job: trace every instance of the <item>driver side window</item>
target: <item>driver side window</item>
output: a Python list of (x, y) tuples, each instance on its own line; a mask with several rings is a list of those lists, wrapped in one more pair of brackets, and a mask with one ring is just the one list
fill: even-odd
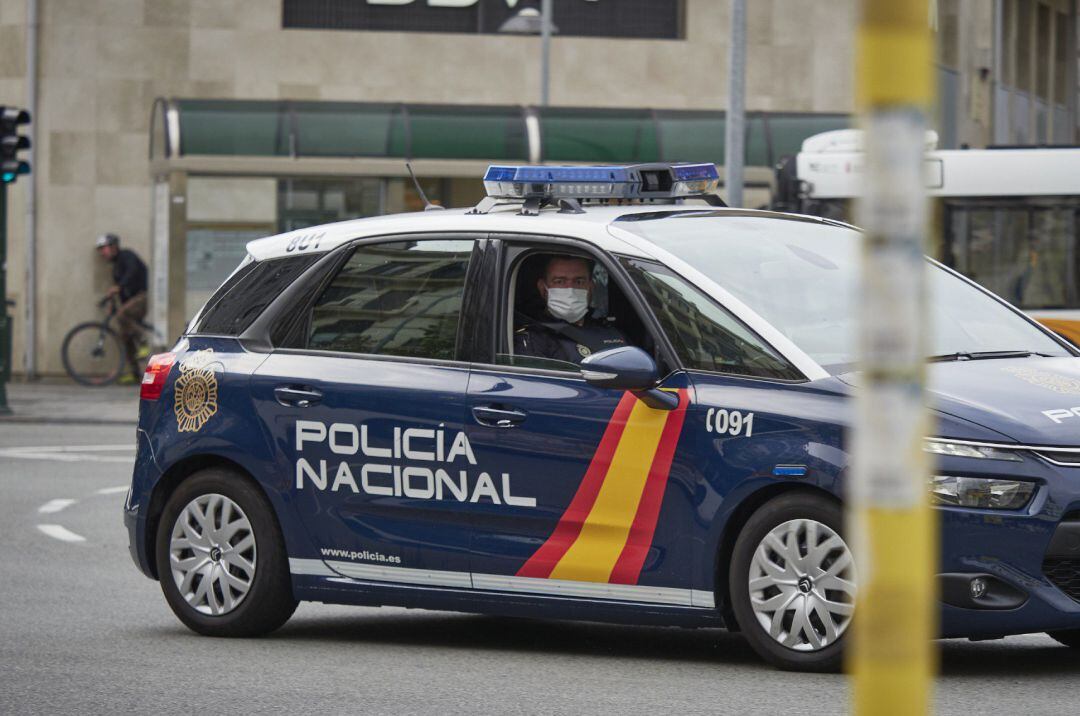
[(639, 346), (653, 354), (653, 342), (633, 305), (603, 265), (592, 257), (572, 250), (519, 247), (508, 263), (509, 276), (504, 327), (501, 334), (496, 362), (503, 365), (579, 373), (581, 361), (590, 354), (625, 345)]

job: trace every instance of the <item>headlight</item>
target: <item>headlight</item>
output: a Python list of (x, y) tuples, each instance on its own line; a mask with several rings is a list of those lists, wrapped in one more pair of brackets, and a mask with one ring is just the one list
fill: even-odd
[(924, 441), (924, 450), (933, 454), (984, 459), (1012, 461), (1021, 461), (1022, 459), (1016, 452), (993, 447), (973, 445), (934, 439)]
[(1035, 483), (1015, 480), (948, 476), (933, 476), (929, 484), (932, 504), (989, 509), (1019, 509), (1027, 505), (1035, 491)]

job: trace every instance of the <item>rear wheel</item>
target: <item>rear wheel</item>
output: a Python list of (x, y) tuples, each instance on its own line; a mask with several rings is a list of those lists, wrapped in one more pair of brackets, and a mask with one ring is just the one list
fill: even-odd
[(1062, 631), (1048, 632), (1048, 635), (1060, 643), (1075, 649), (1080, 649), (1080, 629)]
[(253, 485), (236, 473), (218, 468), (210, 468), (196, 473), (180, 485), (167, 502), (157, 531), (156, 556), (160, 583), (167, 601), (179, 619), (192, 630), (204, 635), (232, 637), (257, 636), (270, 632), (284, 624), (296, 608), (283, 540), (267, 498)]
[(853, 557), (842, 535), (843, 518), (840, 506), (825, 497), (798, 491), (781, 496), (767, 503), (751, 516), (735, 544), (729, 577), (729, 593), (739, 628), (760, 656), (782, 669), (818, 672), (839, 670), (845, 638), (853, 614), (856, 586)]
[(72, 379), (83, 385), (98, 386), (111, 384), (120, 376), (125, 366), (125, 356), (121, 340), (113, 330), (100, 322), (86, 322), (73, 327), (65, 337), (62, 346), (62, 360), (66, 371)]

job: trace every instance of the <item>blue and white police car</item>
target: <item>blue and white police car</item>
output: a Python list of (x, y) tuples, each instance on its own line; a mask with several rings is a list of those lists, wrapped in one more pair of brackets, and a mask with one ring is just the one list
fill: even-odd
[[(489, 197), (472, 210), (436, 211), (350, 221), (253, 241), (243, 262), (208, 301), (171, 352), (153, 357), (143, 379), (136, 466), (124, 510), (132, 555), (141, 572), (157, 580), (178, 618), (197, 633), (222, 636), (258, 635), (282, 626), (301, 600), (741, 630), (761, 656), (784, 669), (835, 669), (853, 616), (858, 580), (841, 518), (854, 373), (858, 231), (827, 219), (722, 207), (713, 165), (643, 165), (627, 167), (492, 167), (484, 181)], [(936, 463), (928, 491), (941, 517), (941, 635), (980, 638), (1046, 631), (1066, 645), (1080, 648), (1080, 363), (1077, 350), (976, 284), (931, 261), (933, 329), (930, 370), (935, 428), (924, 444)]]

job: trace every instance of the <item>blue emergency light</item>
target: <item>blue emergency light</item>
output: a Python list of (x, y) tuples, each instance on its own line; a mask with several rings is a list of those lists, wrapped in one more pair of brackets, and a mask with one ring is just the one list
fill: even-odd
[(674, 199), (705, 196), (714, 194), (719, 183), (719, 175), (716, 166), (710, 163), (692, 164), (655, 164), (600, 166), (517, 166), (491, 165), (485, 174), (484, 183), (487, 196), (496, 199), (540, 199), (547, 200), (570, 199), (578, 200), (601, 199)]

